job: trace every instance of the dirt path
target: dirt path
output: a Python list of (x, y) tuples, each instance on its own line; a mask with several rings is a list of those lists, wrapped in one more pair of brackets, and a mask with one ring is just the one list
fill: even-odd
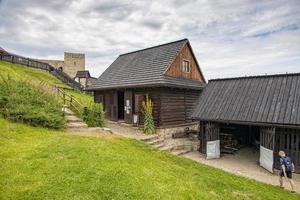
[(114, 134), (129, 138), (140, 140), (144, 140), (144, 139), (153, 137), (155, 135), (146, 135), (141, 132), (137, 127), (133, 127), (130, 125), (120, 125), (119, 123), (115, 122), (107, 121), (106, 123), (106, 127), (110, 129), (112, 132)]
[[(272, 174), (267, 171), (258, 165), (258, 157), (257, 153), (255, 153), (250, 149), (245, 148), (239, 151), (234, 155), (227, 154), (218, 159), (211, 160), (207, 160), (203, 154), (201, 154), (197, 151), (191, 152), (184, 155), (184, 157), (191, 159), (200, 163), (224, 170), (231, 173), (241, 176), (257, 180), (258, 181), (274, 185), (279, 185), (278, 181), (278, 177), (276, 174)], [(300, 193), (300, 174), (293, 174), (293, 180), (295, 181), (296, 189), (295, 187), (297, 193)], [(284, 180), (284, 188), (290, 190), (290, 187), (287, 181), (288, 180)]]

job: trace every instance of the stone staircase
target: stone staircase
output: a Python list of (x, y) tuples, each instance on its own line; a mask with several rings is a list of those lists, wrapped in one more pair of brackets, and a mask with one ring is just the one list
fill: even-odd
[(66, 124), (66, 128), (69, 129), (77, 129), (75, 130), (80, 129), (86, 128), (88, 127), (86, 123), (81, 119), (76, 116), (75, 113), (70, 110), (71, 109), (66, 108), (65, 111), (65, 118), (67, 123)]
[(75, 113), (68, 108), (65, 108), (65, 112), (66, 126), (67, 132), (80, 133), (80, 132), (84, 133), (93, 132), (103, 132), (103, 131), (111, 133), (113, 132), (108, 128), (104, 127), (88, 127), (88, 126), (82, 119), (77, 117)]
[(192, 151), (198, 150), (199, 146), (199, 141), (196, 140), (192, 138), (182, 138), (174, 139), (172, 138), (164, 139), (160, 137), (158, 136), (160, 135), (153, 135), (155, 136), (144, 138), (146, 139), (140, 139), (144, 142), (160, 150), (169, 152), (176, 155), (182, 155)]

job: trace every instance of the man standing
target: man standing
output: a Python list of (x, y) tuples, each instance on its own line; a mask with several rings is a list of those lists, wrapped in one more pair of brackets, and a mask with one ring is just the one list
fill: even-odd
[(293, 163), (290, 158), (286, 156), (284, 151), (279, 151), (280, 161), (280, 166), (281, 168), (279, 172), (279, 177), (280, 187), (283, 188), (283, 176), (287, 178), (288, 178), (292, 191), (290, 192), (295, 193), (294, 187), (294, 183), (292, 179), (292, 172), (294, 172), (295, 168)]

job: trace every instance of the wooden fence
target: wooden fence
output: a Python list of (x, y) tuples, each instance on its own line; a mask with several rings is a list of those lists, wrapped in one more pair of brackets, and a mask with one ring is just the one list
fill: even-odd
[(54, 76), (66, 84), (75, 89), (77, 89), (81, 90), (82, 88), (81, 84), (72, 79), (71, 77), (62, 71), (46, 63), (45, 63), (28, 58), (8, 53), (4, 53), (6, 54), (0, 54), (0, 60), (1, 60), (22, 65), (25, 66), (39, 69), (47, 71)]

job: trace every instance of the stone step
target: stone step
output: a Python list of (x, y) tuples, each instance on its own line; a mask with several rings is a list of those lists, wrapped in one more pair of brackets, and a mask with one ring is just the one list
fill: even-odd
[(158, 148), (159, 149), (164, 147), (166, 145), (164, 143), (160, 143), (160, 144), (153, 145), (154, 148)]
[(145, 143), (148, 143), (150, 145), (155, 145), (160, 144), (164, 142), (164, 139), (157, 139), (155, 140), (148, 141)]
[(87, 128), (88, 127), (86, 123), (80, 122), (70, 122), (66, 124), (66, 127), (69, 128)]
[(162, 151), (166, 151), (171, 152), (173, 147), (171, 146), (164, 146), (160, 148), (158, 148)]
[(69, 109), (67, 108), (65, 108), (65, 115), (68, 116), (75, 116), (75, 113)]
[(83, 122), (83, 120), (74, 115), (68, 115), (65, 117), (67, 122)]
[(155, 140), (157, 140), (159, 138), (158, 135), (151, 135), (153, 136), (148, 136), (144, 138), (141, 139), (141, 141), (145, 142), (149, 142)]
[(186, 149), (180, 149), (182, 150), (177, 150), (171, 151), (172, 154), (177, 155), (182, 155), (187, 153), (191, 151)]

